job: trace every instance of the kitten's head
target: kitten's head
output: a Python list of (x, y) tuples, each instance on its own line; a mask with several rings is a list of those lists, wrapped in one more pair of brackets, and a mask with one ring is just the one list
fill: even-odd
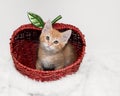
[(67, 43), (71, 35), (72, 31), (70, 30), (68, 30), (64, 32), (60, 32), (57, 30), (53, 28), (52, 27), (51, 21), (47, 21), (41, 33), (40, 38), (40, 43), (41, 47), (47, 51), (52, 52), (58, 52), (64, 48), (64, 47)]

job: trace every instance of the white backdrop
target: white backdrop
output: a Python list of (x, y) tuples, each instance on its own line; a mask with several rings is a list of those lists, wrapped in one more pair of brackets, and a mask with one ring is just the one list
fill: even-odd
[(58, 22), (62, 22), (71, 24), (77, 26), (83, 33), (86, 37), (87, 47), (87, 52), (92, 51), (92, 52), (105, 50), (119, 50), (120, 48), (119, 38), (120, 34), (120, 9), (119, 4), (120, 6), (120, 1), (118, 0), (1, 0), (0, 3), (0, 18), (1, 24), (0, 47), (0, 58), (1, 56), (3, 57), (9, 54), (9, 39), (11, 36), (14, 30), (23, 24), (30, 23), (27, 16), (27, 12), (33, 12), (41, 16), (44, 20), (45, 21), (49, 19), (51, 19), (51, 20), (60, 14), (64, 17)]
[[(61, 92), (63, 96), (106, 96), (120, 96), (120, 42), (120, 4), (120, 0), (0, 0), (0, 27), (1, 31), (0, 38), (0, 96), (55, 96), (61, 96)], [(30, 80), (17, 72), (14, 67), (10, 55), (9, 44), (11, 35), (13, 34), (13, 31), (23, 24), (30, 23), (27, 16), (27, 12), (33, 12), (39, 15), (46, 21), (49, 19), (52, 20), (57, 16), (61, 14), (63, 18), (58, 22), (66, 23), (74, 25), (80, 29), (85, 36), (87, 46), (86, 47), (86, 54), (80, 67), (80, 69), (75, 75), (71, 75), (61, 80), (56, 81), (51, 83), (41, 83), (35, 82), (30, 79)], [(30, 95), (33, 91), (36, 95)]]

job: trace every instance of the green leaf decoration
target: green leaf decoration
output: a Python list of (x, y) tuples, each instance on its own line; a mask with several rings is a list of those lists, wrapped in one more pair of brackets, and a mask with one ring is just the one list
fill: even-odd
[(43, 28), (44, 26), (44, 22), (42, 18), (38, 15), (30, 12), (28, 12), (28, 17), (31, 23), (35, 26), (39, 28)]
[(55, 23), (63, 17), (60, 15), (58, 16), (50, 23), (54, 24)]
[[(39, 28), (43, 28), (45, 23), (44, 22), (42, 18), (38, 15), (30, 12), (27, 13), (29, 14), (27, 14), (30, 21), (33, 25)], [(52, 21), (51, 23), (54, 24), (55, 23), (63, 17), (60, 15), (58, 16), (53, 20)]]

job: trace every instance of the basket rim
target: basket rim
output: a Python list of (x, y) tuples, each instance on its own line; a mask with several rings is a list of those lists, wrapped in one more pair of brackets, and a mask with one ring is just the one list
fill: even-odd
[[(14, 41), (15, 36), (20, 32), (23, 30), (27, 29), (31, 29), (40, 31), (43, 29), (39, 28), (38, 28), (34, 26), (31, 24), (24, 24), (17, 28), (13, 33), (10, 39), (10, 50), (12, 57), (17, 63), (18, 65), (19, 63), (19, 66), (23, 67), (28, 70), (33, 71), (40, 73), (47, 73), (45, 74), (50, 73), (54, 73), (64, 71), (72, 67), (73, 66), (74, 66), (82, 61), (83, 57), (84, 57), (86, 44), (84, 37), (84, 36), (80, 30), (76, 27), (70, 24), (58, 23), (56, 23), (52, 26), (56, 26), (58, 30), (59, 28), (62, 29), (63, 29), (67, 27), (68, 28), (74, 30), (72, 29), (76, 30), (76, 33), (78, 33), (82, 39), (82, 43), (83, 43), (82, 49), (81, 56), (79, 56), (77, 60), (75, 62), (64, 68), (56, 70), (48, 71), (39, 70), (28, 67), (23, 64), (16, 59), (18, 58), (15, 58), (13, 52), (13, 48), (12, 44)], [(63, 28), (59, 27), (59, 26), (63, 25), (65, 25), (61, 27)]]

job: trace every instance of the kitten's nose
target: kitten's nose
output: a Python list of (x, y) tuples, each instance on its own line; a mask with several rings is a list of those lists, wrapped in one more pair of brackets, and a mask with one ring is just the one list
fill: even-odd
[(48, 46), (51, 46), (53, 44), (49, 43), (48, 42)]

